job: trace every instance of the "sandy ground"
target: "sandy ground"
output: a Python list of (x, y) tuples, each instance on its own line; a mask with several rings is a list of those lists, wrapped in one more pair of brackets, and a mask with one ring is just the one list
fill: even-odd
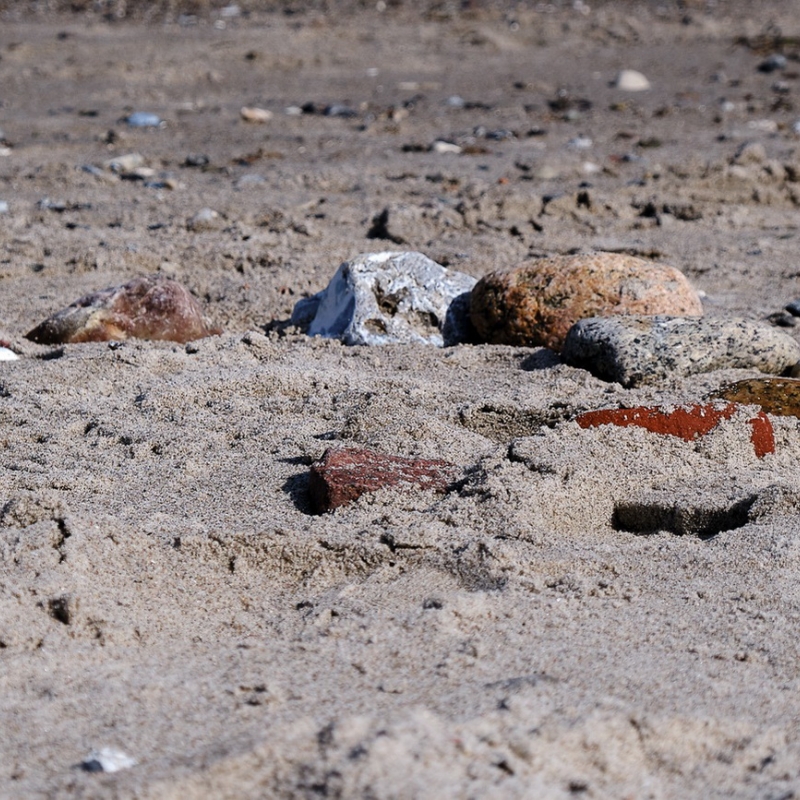
[[(581, 430), (571, 419), (580, 410), (639, 403), (696, 401), (726, 381), (757, 374), (730, 370), (631, 391), (603, 383), (544, 350), (488, 346), (352, 348), (308, 337), (285, 325), (295, 301), (324, 287), (340, 262), (360, 252), (411, 248), (474, 276), (534, 256), (603, 248), (652, 257), (681, 268), (705, 295), (706, 314), (762, 319), (797, 297), (800, 139), (793, 129), (800, 71), (797, 21), (790, 3), (542, 4), (503, 10), (452, 7), (318, 10), (110, 22), (90, 14), (35, 16), (11, 4), (0, 15), (0, 203), (0, 331), (25, 357), (0, 364), (0, 794), (10, 798), (437, 798), (684, 797), (789, 798), (799, 795), (800, 433), (795, 418), (775, 418), (777, 453), (756, 460), (739, 419), (694, 445), (630, 429)], [(225, 333), (190, 346), (140, 342), (43, 348), (25, 341), (24, 332), (82, 294), (157, 270), (188, 285)], [(383, 491), (327, 516), (310, 516), (306, 486), (310, 462), (337, 443), (454, 461), (468, 471), (460, 490), (444, 497)], [(716, 527), (643, 535), (623, 529), (618, 510), (666, 497), (682, 520), (716, 520)], [(149, 183), (81, 169), (135, 151), (156, 171)], [(77, 765), (102, 746), (121, 750), (138, 764), (115, 774), (88, 773)], [(610, 85), (620, 68), (637, 68), (653, 83), (647, 92), (628, 95)], [(132, 111), (154, 111), (167, 123), (159, 129), (133, 129), (119, 121)], [(356, 116), (284, 113), (305, 103), (349, 106)], [(186, 221), (206, 206), (221, 214), (214, 230), (191, 230)], [(275, 113), (263, 126), (239, 120), (245, 104)], [(788, 56), (785, 68), (768, 74), (757, 67), (772, 52)], [(462, 154), (430, 152), (436, 139), (458, 143)], [(374, 230), (373, 219), (388, 207), (387, 230)], [(206, 166), (184, 166), (187, 155), (207, 155)]]

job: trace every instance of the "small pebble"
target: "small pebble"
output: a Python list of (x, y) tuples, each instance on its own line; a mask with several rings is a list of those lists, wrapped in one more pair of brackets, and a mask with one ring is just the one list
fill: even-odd
[(162, 119), (157, 115), (149, 112), (135, 112), (126, 117), (125, 122), (131, 127), (139, 128), (150, 127), (160, 127), (163, 123)]
[(780, 311), (769, 315), (767, 319), (770, 323), (778, 327), (792, 328), (797, 326), (798, 324), (796, 317), (791, 314), (784, 311)]
[(10, 208), (8, 202), (6, 201), (0, 201), (0, 214), (5, 214), (9, 213)]
[(786, 305), (785, 310), (795, 317), (800, 317), (800, 299), (798, 299), (793, 301)]
[(210, 230), (216, 230), (220, 228), (223, 222), (219, 212), (207, 207), (200, 210), (187, 221), (186, 226), (188, 230), (196, 232)]
[(462, 152), (462, 147), (454, 143), (441, 140), (435, 140), (431, 146), (431, 151), (442, 154), (458, 154)]
[(634, 92), (644, 91), (650, 89), (651, 85), (648, 79), (640, 72), (630, 69), (624, 69), (618, 73), (614, 83), (615, 87), (623, 91)]
[(202, 154), (191, 154), (186, 156), (184, 162), (184, 166), (189, 167), (202, 167), (207, 166), (210, 162), (209, 156)]
[(18, 360), (19, 356), (15, 352), (8, 348), (0, 345), (0, 361), (9, 361)]
[(97, 751), (92, 751), (88, 757), (81, 762), (81, 768), (88, 772), (94, 772), (113, 773), (134, 767), (137, 763), (136, 760), (130, 757), (123, 752), (109, 747), (104, 747)]
[(748, 128), (759, 132), (770, 133), (776, 133), (778, 130), (778, 125), (777, 121), (770, 119), (761, 119), (759, 120), (752, 120), (747, 123)]
[(350, 118), (357, 116), (357, 111), (356, 111), (348, 106), (341, 104), (331, 104), (326, 107), (323, 112), (325, 116), (333, 117)]
[(106, 169), (119, 174), (132, 172), (136, 169), (142, 167), (145, 163), (144, 156), (138, 153), (131, 153), (115, 157), (106, 161), (104, 165)]
[(240, 115), (243, 120), (247, 122), (261, 124), (265, 123), (272, 119), (273, 113), (266, 109), (255, 107), (242, 107), (240, 111)]
[(453, 95), (447, 98), (447, 105), (453, 108), (463, 108), (466, 104), (465, 100), (461, 97), (457, 95)]
[(579, 136), (573, 138), (568, 141), (567, 145), (570, 149), (579, 150), (585, 150), (590, 149), (593, 145), (593, 141), (591, 138), (584, 136)]
[(758, 65), (758, 71), (766, 73), (772, 73), (772, 72), (785, 69), (787, 65), (787, 58), (781, 54), (772, 54)]

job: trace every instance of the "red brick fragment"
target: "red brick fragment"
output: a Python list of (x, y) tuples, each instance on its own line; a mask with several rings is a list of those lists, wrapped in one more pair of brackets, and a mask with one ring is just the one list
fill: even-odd
[[(638, 426), (652, 432), (679, 437), (687, 441), (693, 441), (709, 433), (723, 420), (729, 419), (742, 407), (737, 403), (717, 404), (709, 403), (680, 407), (667, 411), (660, 407), (639, 407), (623, 409), (606, 409), (583, 413), (575, 419), (582, 428), (588, 428), (606, 424), (612, 424), (623, 427)], [(752, 428), (751, 439), (756, 456), (760, 458), (775, 451), (775, 445), (773, 427), (767, 415), (762, 411), (753, 416), (748, 422)]]
[(352, 502), (366, 492), (373, 492), (385, 487), (401, 486), (444, 493), (458, 476), (458, 467), (448, 462), (439, 460), (413, 459), (387, 455), (367, 449), (328, 449), (319, 460), (311, 466), (309, 491), (315, 513), (322, 513)]

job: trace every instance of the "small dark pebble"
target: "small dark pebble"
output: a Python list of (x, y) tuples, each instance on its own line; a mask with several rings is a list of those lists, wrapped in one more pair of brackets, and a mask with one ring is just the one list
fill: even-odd
[(797, 299), (785, 306), (785, 310), (791, 315), (796, 317), (800, 317), (800, 299)]
[(200, 167), (207, 166), (210, 162), (209, 156), (202, 154), (191, 154), (186, 156), (184, 162), (184, 166), (189, 167)]
[(770, 73), (775, 71), (784, 69), (787, 64), (787, 58), (780, 54), (772, 54), (758, 65), (758, 71), (766, 73)]

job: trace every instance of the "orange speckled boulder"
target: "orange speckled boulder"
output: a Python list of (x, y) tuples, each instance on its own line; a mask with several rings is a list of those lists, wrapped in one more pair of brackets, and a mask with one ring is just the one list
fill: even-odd
[(597, 252), (571, 256), (559, 256), (526, 262), (512, 270), (493, 272), (483, 277), (471, 291), (471, 320), (482, 342), (523, 346), (546, 346), (559, 353), (569, 328), (582, 318), (632, 314), (647, 315), (698, 316), (703, 314), (700, 298), (683, 274), (677, 269), (623, 254)]
[(197, 301), (189, 291), (179, 283), (159, 275), (152, 275), (132, 280), (126, 284), (94, 292), (81, 298), (38, 325), (25, 336), (30, 340), (42, 344), (76, 343), (124, 340), (130, 338), (173, 341), (183, 343), (220, 333), (219, 329), (210, 325)]

